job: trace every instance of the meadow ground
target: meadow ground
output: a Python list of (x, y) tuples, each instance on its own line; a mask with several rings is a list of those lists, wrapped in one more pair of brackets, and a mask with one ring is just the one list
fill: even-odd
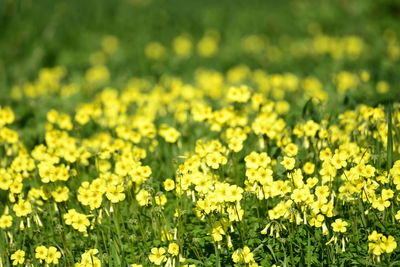
[(400, 40), (399, 3), (395, 1), (317, 1), (311, 0), (271, 1), (251, 0), (189, 1), (175, 0), (62, 1), (2, 0), (0, 4), (0, 266), (191, 266), (400, 266), (400, 226)]

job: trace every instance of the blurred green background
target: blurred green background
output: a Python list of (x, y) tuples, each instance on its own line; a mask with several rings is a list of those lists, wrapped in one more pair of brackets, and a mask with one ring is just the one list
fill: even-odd
[[(397, 40), (399, 33), (400, 2), (388, 0), (378, 1), (371, 0), (349, 1), (344, 0), (324, 1), (307, 0), (277, 1), (253, 0), (186, 1), (178, 0), (89, 0), (85, 1), (71, 0), (67, 1), (55, 0), (0, 0), (0, 104), (7, 104), (7, 94), (12, 86), (35, 78), (40, 68), (63, 65), (68, 69), (69, 77), (79, 78), (90, 65), (89, 60), (90, 53), (100, 48), (101, 39), (106, 35), (115, 35), (119, 41), (119, 49), (108, 63), (115, 85), (131, 76), (152, 76), (157, 77), (163, 74), (173, 74), (189, 79), (193, 76), (193, 71), (200, 66), (224, 72), (231, 68), (244, 63), (252, 69), (262, 68), (269, 72), (289, 72), (304, 76), (313, 75), (331, 82), (333, 73), (343, 70), (353, 71), (366, 70), (370, 72), (372, 82), (383, 80), (390, 82), (392, 94), (386, 100), (396, 97), (399, 82), (398, 67), (400, 52)], [(159, 64), (145, 58), (144, 47), (151, 41), (160, 42), (168, 48), (175, 37), (181, 34), (188, 34), (195, 44), (208, 30), (215, 30), (219, 35), (219, 51), (213, 58), (205, 58), (193, 55), (189, 60), (174, 60), (173, 56)], [(354, 60), (345, 59), (341, 60), (334, 59), (328, 55), (306, 55), (305, 51), (314, 49), (308, 45), (316, 33), (339, 38), (346, 36), (357, 36), (364, 42), (365, 46), (361, 56)], [(262, 36), (268, 47), (263, 55), (243, 52), (243, 38), (250, 35)], [(377, 104), (375, 97), (363, 97), (356, 101)], [(390, 53), (395, 55), (388, 55), (389, 42), (394, 47)], [(295, 51), (299, 47), (300, 55)]]

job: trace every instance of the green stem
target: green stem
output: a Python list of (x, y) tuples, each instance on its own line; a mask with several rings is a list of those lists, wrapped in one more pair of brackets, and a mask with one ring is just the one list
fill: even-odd
[(390, 102), (387, 106), (387, 116), (388, 124), (387, 143), (387, 167), (388, 175), (392, 166), (393, 158), (393, 144), (392, 125), (392, 105)]

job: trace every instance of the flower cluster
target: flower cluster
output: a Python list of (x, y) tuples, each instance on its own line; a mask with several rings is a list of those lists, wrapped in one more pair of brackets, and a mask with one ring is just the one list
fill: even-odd
[(378, 262), (379, 262), (380, 256), (385, 253), (392, 253), (395, 248), (396, 250), (397, 244), (397, 243), (394, 237), (390, 235), (386, 236), (374, 230), (368, 237), (368, 251), (374, 256), (377, 261)]
[[(356, 104), (333, 111), (327, 107), (345, 99), (353, 91), (372, 85), (381, 94), (390, 91), (390, 83), (383, 81), (372, 84), (369, 71), (337, 70), (329, 83), (322, 78), (292, 73), (274, 73), (240, 64), (224, 72), (202, 68), (194, 70), (192, 83), (181, 77), (164, 75), (157, 79), (135, 77), (114, 88), (108, 83), (114, 77), (106, 64), (119, 47), (117, 37), (107, 36), (90, 59), (91, 64), (80, 82), (70, 82), (66, 68), (60, 67), (40, 70), (37, 80), (13, 88), (12, 98), (36, 102), (47, 96), (72, 102), (77, 96), (84, 100), (70, 108), (46, 108), (38, 132), (33, 134), (22, 127), (25, 122), (18, 108), (0, 107), (0, 233), (7, 249), (0, 245), (14, 265), (35, 263), (72, 265), (84, 267), (106, 264), (139, 266), (160, 265), (170, 266), (219, 265), (257, 266), (279, 264), (290, 256), (293, 266), (302, 264), (298, 257), (306, 245), (309, 252), (341, 256), (347, 250), (365, 246), (359, 256), (375, 263), (383, 259), (390, 261), (397, 248), (395, 220), (400, 221), (400, 104), (374, 105)], [(299, 58), (311, 52), (316, 57), (328, 56), (338, 61), (344, 58), (355, 60), (364, 54), (367, 46), (362, 39), (354, 36), (331, 37), (316, 31), (311, 37), (297, 44), (313, 47), (313, 52), (299, 49)], [(197, 54), (205, 58), (215, 57), (220, 48), (220, 33), (208, 30), (197, 42), (190, 35), (182, 34), (173, 39), (171, 47), (178, 60), (185, 60)], [(243, 37), (243, 50), (250, 55), (257, 55), (275, 47), (278, 52), (286, 52), (257, 35)], [(145, 56), (153, 63), (169, 60), (169, 47), (159, 42), (151, 42), (144, 47)], [(324, 264), (339, 264), (336, 260), (327, 259)], [(384, 234), (376, 232), (378, 222)], [(272, 249), (280, 252), (271, 256)], [(56, 239), (64, 244), (53, 244)]]

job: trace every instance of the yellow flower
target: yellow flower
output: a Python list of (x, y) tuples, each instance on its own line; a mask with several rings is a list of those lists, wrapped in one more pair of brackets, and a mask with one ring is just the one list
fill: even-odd
[(158, 265), (160, 265), (167, 260), (164, 254), (166, 253), (166, 251), (165, 249), (161, 247), (162, 248), (152, 248), (151, 250), (151, 254), (148, 256), (150, 261), (155, 264)]
[(25, 252), (22, 250), (18, 250), (11, 255), (11, 260), (13, 260), (13, 265), (23, 264), (25, 260)]
[(394, 194), (393, 190), (389, 189), (383, 189), (381, 193), (382, 197), (383, 200), (387, 200), (393, 198)]
[[(398, 211), (397, 212), (395, 216), (396, 220), (400, 221), (400, 210)], [(1, 227), (1, 226), (0, 225), (0, 227)]]
[(387, 237), (382, 234), (375, 231), (373, 231), (368, 237), (369, 242), (368, 245), (368, 251), (375, 256), (379, 256), (384, 253), (391, 253), (397, 246), (397, 244), (393, 236), (387, 236)]
[(56, 190), (51, 193), (53, 197), (56, 202), (63, 202), (68, 200), (69, 196), (69, 191), (68, 187), (64, 186), (59, 186), (55, 189)]
[(159, 194), (161, 195), (156, 195), (155, 198), (155, 203), (160, 206), (164, 206), (166, 204), (167, 200), (166, 196), (163, 194)]
[(165, 128), (160, 129), (159, 134), (164, 138), (166, 142), (171, 143), (175, 143), (181, 135), (181, 133), (174, 128), (166, 126)]
[(215, 242), (220, 242), (222, 240), (222, 236), (225, 235), (225, 232), (222, 226), (220, 225), (213, 227), (211, 235), (213, 238)]
[(226, 201), (232, 202), (239, 201), (242, 199), (242, 196), (244, 189), (236, 185), (233, 185), (228, 188), (227, 197)]
[(177, 243), (173, 242), (169, 244), (168, 249), (168, 253), (170, 253), (172, 255), (177, 256), (179, 253), (179, 245)]
[(103, 65), (96, 65), (87, 70), (87, 71), (85, 75), (85, 78), (87, 82), (92, 83), (97, 83), (101, 82), (108, 81), (110, 77), (110, 75), (109, 71), (107, 67)]
[(73, 228), (81, 232), (86, 232), (87, 228), (90, 224), (90, 221), (88, 220), (86, 215), (82, 214), (78, 214), (74, 216), (72, 224)]
[(227, 97), (229, 101), (234, 102), (244, 103), (248, 101), (250, 99), (251, 95), (250, 91), (248, 87), (244, 85), (243, 85), (239, 87), (232, 87), (229, 89)]
[(14, 120), (15, 117), (13, 112), (11, 108), (9, 107), (4, 107), (3, 109), (0, 105), (0, 128), (7, 124), (11, 124)]
[(7, 214), (2, 214), (4, 215), (0, 216), (0, 228), (4, 229), (5, 228), (11, 227), (12, 223), (12, 216)]
[[(4, 169), (0, 168), (0, 189), (5, 190), (5, 191), (9, 190), (10, 186), (12, 185), (13, 181), (12, 177), (9, 172)], [(1, 141), (1, 137), (0, 139)]]
[(294, 189), (291, 195), (291, 199), (296, 203), (299, 203), (304, 201), (305, 199), (304, 191), (300, 189), (296, 188), (297, 189)]
[(253, 256), (253, 252), (252, 254), (249, 248), (250, 247), (245, 246), (242, 251), (242, 253), (243, 259), (245, 263), (249, 263), (253, 261), (254, 261)]
[(171, 179), (166, 179), (163, 183), (164, 187), (166, 191), (172, 191), (175, 187), (175, 182)]
[(330, 149), (328, 148), (324, 149), (319, 152), (319, 159), (323, 161), (330, 160), (332, 156), (332, 153)]
[(391, 253), (397, 246), (397, 244), (394, 238), (394, 237), (389, 235), (388, 237), (384, 236), (381, 239), (380, 247), (387, 253)]
[(236, 263), (250, 263), (254, 262), (253, 254), (250, 250), (249, 247), (246, 246), (242, 249), (238, 249), (234, 252), (232, 256), (232, 260)]
[(150, 200), (150, 193), (147, 191), (143, 189), (142, 190), (141, 189), (137, 195), (136, 194), (136, 199), (138, 202), (140, 206), (147, 206), (149, 204)]
[(293, 158), (284, 156), (284, 158), (281, 162), (281, 163), (287, 171), (288, 170), (292, 170), (294, 168), (295, 164), (295, 159)]
[(192, 51), (192, 42), (188, 36), (186, 35), (178, 35), (173, 41), (173, 47), (175, 52), (178, 56), (182, 58), (186, 58), (189, 57)]
[(368, 237), (368, 240), (371, 241), (378, 241), (383, 235), (374, 230)]
[(59, 261), (57, 260), (61, 258), (61, 252), (58, 251), (56, 247), (52, 246), (48, 247), (47, 256), (45, 260), (47, 264), (52, 264), (50, 263), (57, 264), (58, 264)]
[(78, 214), (75, 209), (69, 209), (67, 213), (63, 215), (64, 220), (67, 225), (72, 225), (72, 223), (74, 219), (74, 217)]
[(68, 225), (72, 225), (73, 228), (81, 232), (86, 232), (86, 228), (90, 225), (90, 221), (88, 220), (86, 215), (78, 213), (75, 209), (71, 209), (67, 212), (69, 213), (64, 214), (63, 217), (65, 219), (65, 223)]
[(220, 165), (223, 165), (227, 163), (227, 158), (223, 156), (220, 152), (213, 152), (209, 154), (208, 154), (206, 158), (206, 161), (207, 165), (213, 169), (218, 169)]
[(148, 44), (147, 44), (145, 48), (145, 54), (149, 59), (158, 60), (164, 58), (166, 55), (166, 50), (164, 46), (160, 43), (158, 42), (152, 42)]
[(347, 163), (345, 159), (339, 154), (335, 154), (332, 158), (331, 160), (331, 164), (337, 169), (341, 169), (342, 167), (346, 167), (347, 165)]
[(119, 45), (119, 39), (112, 35), (108, 35), (104, 37), (101, 44), (102, 44), (102, 48), (106, 53), (111, 54), (116, 51)]
[(27, 201), (22, 199), (20, 199), (18, 203), (13, 206), (13, 209), (16, 214), (16, 216), (20, 217), (25, 216), (26, 216), (32, 212), (32, 208), (31, 204)]
[(218, 32), (212, 31), (208, 31), (205, 35), (198, 43), (197, 45), (197, 49), (199, 54), (204, 57), (210, 57), (214, 56), (217, 52), (218, 48), (219, 35)]
[(384, 94), (388, 92), (390, 88), (389, 83), (385, 81), (379, 81), (376, 86), (376, 91), (381, 94)]
[(245, 160), (246, 168), (251, 169), (255, 169), (259, 167), (259, 159), (258, 161), (259, 154), (255, 152), (251, 152), (250, 154), (246, 156), (244, 160)]
[(383, 252), (379, 244), (380, 243), (368, 243), (368, 249), (369, 253), (370, 253), (376, 256), (380, 256), (384, 251)]
[(101, 265), (101, 261), (94, 255), (98, 254), (99, 251), (96, 249), (90, 249), (84, 252), (81, 256), (81, 262), (75, 265), (78, 267), (100, 267)]
[[(243, 217), (244, 213), (244, 211), (240, 206), (240, 204), (237, 204), (235, 208), (235, 206), (231, 206), (227, 208), (227, 212), (229, 217), (229, 221), (233, 222), (234, 221), (241, 221)], [(239, 203), (238, 201), (237, 203)]]
[(35, 252), (35, 256), (36, 258), (41, 260), (45, 260), (47, 256), (48, 250), (45, 246), (41, 245), (43, 246), (36, 247)]
[(379, 211), (383, 211), (392, 204), (391, 203), (389, 200), (382, 199), (384, 198), (380, 197), (379, 197), (372, 200), (372, 207), (378, 209)]
[(346, 226), (348, 226), (348, 223), (344, 221), (341, 219), (336, 219), (335, 222), (334, 222), (331, 224), (334, 232), (341, 232), (343, 233), (347, 231)]
[(327, 202), (326, 201), (330, 194), (330, 191), (328, 186), (324, 185), (325, 186), (317, 186), (315, 189), (315, 194), (318, 198), (319, 200), (323, 200), (323, 202)]
[(232, 259), (235, 263), (239, 263), (240, 262), (242, 258), (241, 254), (239, 250), (236, 250), (232, 255)]
[(107, 188), (107, 190), (106, 197), (113, 203), (117, 203), (124, 200), (125, 199), (124, 188), (122, 185), (112, 185)]
[(310, 137), (314, 137), (318, 130), (319, 130), (320, 126), (318, 124), (311, 120), (308, 120), (303, 127), (304, 132), (306, 136)]
[(284, 148), (284, 152), (285, 152), (287, 156), (292, 157), (296, 156), (298, 152), (298, 146), (295, 144), (291, 143), (289, 144)]

